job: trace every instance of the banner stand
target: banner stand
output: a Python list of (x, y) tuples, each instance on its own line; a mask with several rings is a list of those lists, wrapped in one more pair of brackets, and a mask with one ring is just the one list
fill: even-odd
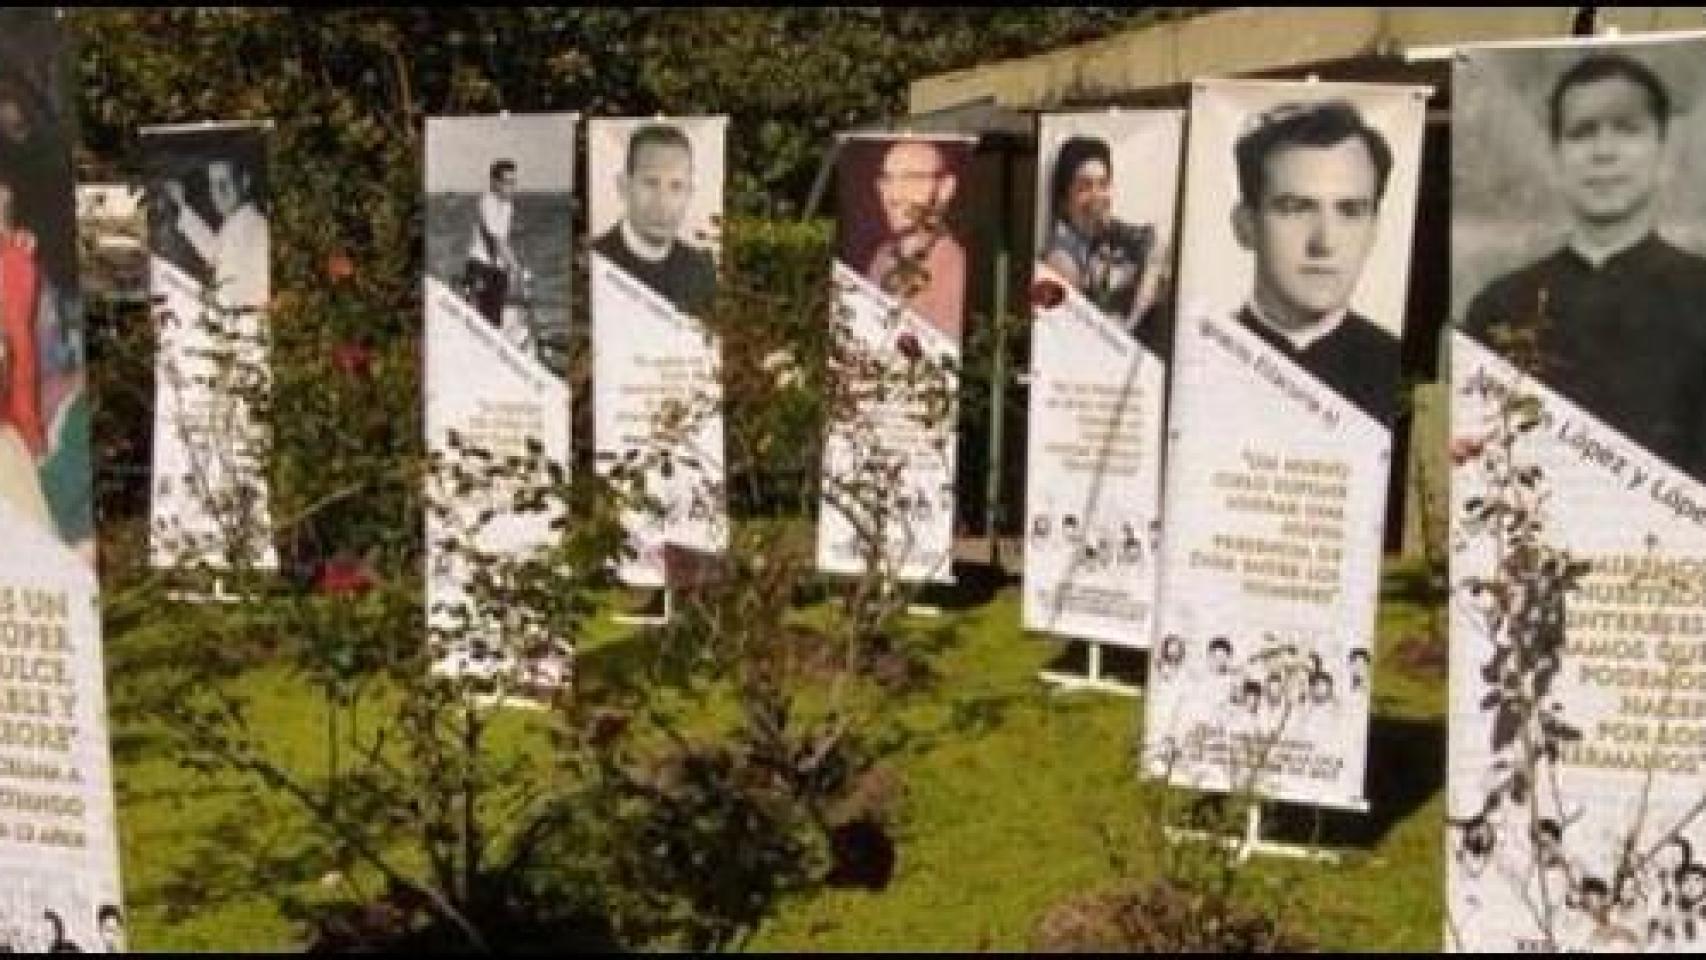
[(549, 710), (549, 706), (546, 702), (522, 695), (510, 693), (505, 694), (484, 693), (470, 695), (470, 703), (476, 708), (482, 711), (505, 708), (521, 709), (531, 712), (545, 712)]
[(612, 615), (612, 621), (617, 624), (628, 626), (662, 626), (671, 622), (673, 614), (673, 591), (667, 586), (660, 589), (663, 609), (661, 615), (640, 613), (618, 613)]
[(1092, 690), (1135, 698), (1142, 695), (1141, 686), (1124, 682), (1102, 674), (1102, 661), (1103, 643), (1091, 640), (1073, 639), (1072, 643), (1083, 643), (1087, 649), (1088, 662), (1085, 674), (1076, 674), (1046, 667), (1038, 671), (1039, 679), (1066, 692), (1081, 690)]
[(217, 576), (213, 582), (213, 590), (209, 593), (201, 591), (183, 590), (169, 590), (166, 595), (168, 600), (178, 603), (191, 604), (230, 604), (240, 602), (240, 598), (225, 591), (223, 578)]
[(1165, 834), (1169, 843), (1177, 844), (1183, 841), (1210, 841), (1237, 852), (1236, 861), (1243, 864), (1256, 855), (1305, 860), (1335, 865), (1341, 862), (1342, 856), (1338, 851), (1293, 844), (1264, 841), (1261, 836), (1263, 803), (1253, 801), (1247, 809), (1245, 831), (1241, 837), (1183, 828), (1165, 828)]

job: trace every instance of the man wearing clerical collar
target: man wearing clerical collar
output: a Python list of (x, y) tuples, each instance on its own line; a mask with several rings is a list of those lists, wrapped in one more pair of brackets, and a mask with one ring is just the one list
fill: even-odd
[(1232, 216), (1238, 242), (1256, 257), (1253, 295), (1238, 314), (1239, 322), (1380, 423), (1389, 423), (1394, 411), (1399, 354), (1398, 339), (1348, 306), (1377, 233), (1379, 211), (1392, 167), (1392, 151), (1381, 133), (1365, 124), (1355, 107), (1343, 100), (1283, 105), (1267, 112), (1235, 144), (1240, 197)]
[(624, 203), (625, 217), (595, 241), (593, 249), (688, 315), (703, 318), (711, 308), (715, 296), (716, 266), (711, 251), (694, 246), (682, 234), (694, 188), (693, 144), (681, 127), (665, 123), (652, 123), (639, 127), (629, 138), (624, 169), (616, 183)]
[(1549, 131), (1558, 189), (1570, 216), (1569, 235), (1555, 253), (1490, 282), (1470, 303), (1464, 325), (1467, 332), (1512, 359), (1633, 441), (1696, 478), (1706, 479), (1706, 282), (1706, 259), (1678, 249), (1655, 233), (1655, 214), (1662, 204), (1661, 172), (1671, 119), (1671, 100), (1665, 85), (1649, 67), (1624, 54), (1593, 53), (1574, 63), (1554, 84), (1548, 103)]

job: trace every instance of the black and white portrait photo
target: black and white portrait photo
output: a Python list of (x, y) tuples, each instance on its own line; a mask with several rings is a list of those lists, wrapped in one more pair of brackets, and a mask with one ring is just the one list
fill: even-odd
[(693, 118), (636, 120), (601, 117), (589, 123), (592, 250), (689, 316), (703, 317), (715, 296), (717, 235), (715, 222), (721, 211), (724, 160), (721, 124), (696, 123)]
[(1527, 52), (1524, 57), (1476, 58), (1466, 63), (1483, 81), (1468, 88), (1453, 127), (1455, 162), (1453, 301), (1465, 332), (1535, 376), (1627, 438), (1697, 480), (1706, 480), (1706, 257), (1706, 187), (1697, 175), (1706, 159), (1706, 118), (1696, 106), (1705, 73), (1694, 45), (1644, 44)]
[(1405, 98), (1358, 96), (1379, 88), (1352, 84), (1261, 87), (1253, 82), (1244, 98), (1192, 116), (1192, 206), (1186, 212), (1179, 306), (1183, 320), (1204, 316), (1230, 318), (1322, 385), (1330, 388), (1378, 424), (1388, 425), (1396, 411), (1401, 337), (1419, 173), (1419, 129), (1404, 109)]
[(1351, 305), (1375, 239), (1394, 157), (1385, 135), (1365, 122), (1358, 107), (1347, 100), (1282, 103), (1253, 116), (1234, 146), (1239, 196), (1231, 214), (1238, 245), (1253, 257), (1254, 275), (1247, 300), (1237, 312), (1240, 323), (1378, 421), (1389, 421), (1395, 403), (1399, 353), (1398, 339), (1389, 328), (1358, 313)]
[(213, 291), (216, 301), (227, 309), (247, 311), (265, 309), (270, 287), (267, 168), (264, 129), (246, 125), (207, 128), (200, 126), (149, 129), (148, 183), (150, 251)]
[(569, 342), (569, 314), (576, 117), (571, 114), (509, 114), (493, 116), (432, 117), (428, 120), (426, 155), (426, 236), (428, 273), (454, 290), (517, 350), (534, 358), (560, 377), (565, 375)]

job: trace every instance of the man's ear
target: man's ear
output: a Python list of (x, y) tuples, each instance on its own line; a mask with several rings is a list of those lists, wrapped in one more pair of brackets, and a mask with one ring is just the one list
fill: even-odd
[(1256, 229), (1254, 212), (1245, 202), (1240, 201), (1233, 208), (1231, 215), (1231, 222), (1235, 236), (1240, 246), (1247, 250), (1254, 250)]

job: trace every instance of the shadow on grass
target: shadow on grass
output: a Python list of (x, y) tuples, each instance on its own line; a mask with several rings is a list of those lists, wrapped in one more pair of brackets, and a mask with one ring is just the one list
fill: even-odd
[(1404, 822), (1443, 789), (1446, 769), (1446, 728), (1444, 718), (1420, 718), (1377, 715), (1371, 718), (1366, 789), (1369, 810), (1365, 813), (1324, 809), (1294, 804), (1274, 804), (1264, 811), (1264, 837), (1272, 841), (1343, 848), (1374, 849), (1394, 827)]
[(947, 612), (963, 612), (979, 609), (991, 603), (1002, 589), (1018, 582), (1018, 578), (1002, 569), (984, 563), (957, 561), (953, 564), (954, 583), (950, 584), (925, 584), (918, 595), (918, 604), (937, 607)]

